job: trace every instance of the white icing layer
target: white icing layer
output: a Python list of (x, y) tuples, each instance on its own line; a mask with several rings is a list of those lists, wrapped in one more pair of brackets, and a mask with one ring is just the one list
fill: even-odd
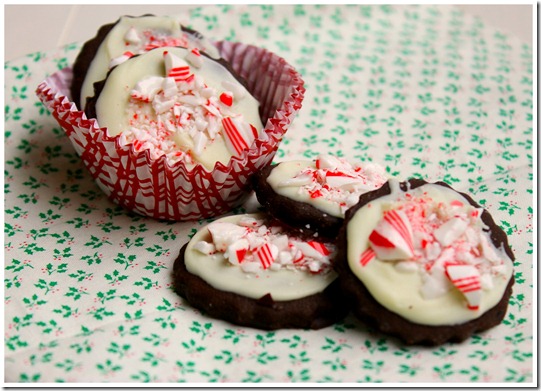
[(381, 187), (387, 180), (383, 167), (370, 163), (352, 165), (344, 159), (331, 156), (321, 155), (314, 161), (298, 161), (282, 162), (271, 171), (267, 181), (276, 193), (300, 202), (308, 203), (330, 215), (343, 218), (347, 209), (356, 204), (361, 194)]
[(185, 254), (185, 262), (188, 271), (200, 277), (216, 289), (231, 292), (257, 300), (269, 293), (275, 301), (285, 301), (298, 299), (321, 292), (336, 278), (336, 274), (330, 267), (330, 258), (335, 247), (327, 243), (323, 251), (319, 244), (302, 241), (289, 237), (282, 232), (280, 227), (264, 225), (263, 215), (255, 214), (220, 218), (197, 232), (188, 244)]
[(106, 126), (111, 137), (122, 133), (121, 144), (133, 143), (136, 149), (149, 149), (153, 159), (165, 154), (170, 165), (182, 159), (189, 167), (199, 163), (211, 171), (217, 161), (227, 164), (232, 155), (238, 155), (251, 144), (263, 127), (258, 113), (259, 103), (222, 65), (204, 56), (195, 56), (202, 62), (194, 66), (193, 52), (187, 49), (166, 47), (155, 49), (126, 61), (112, 70), (96, 103), (96, 112), (100, 126)]
[(87, 72), (82, 88), (80, 97), (72, 97), (80, 103), (80, 107), (84, 109), (87, 97), (94, 96), (93, 84), (104, 79), (111, 66), (119, 63), (123, 54), (129, 51), (132, 55), (142, 53), (148, 49), (160, 46), (171, 46), (196, 47), (203, 50), (213, 58), (220, 58), (217, 50), (209, 41), (182, 31), (178, 21), (170, 17), (162, 16), (128, 17), (123, 16), (111, 30), (101, 44)]
[[(400, 190), (395, 181), (391, 181), (392, 192), (365, 205), (356, 212), (347, 226), (348, 247), (347, 252), (349, 266), (377, 301), (388, 309), (415, 323), (437, 326), (459, 324), (475, 319), (496, 305), (501, 299), (513, 272), (513, 263), (503, 249), (497, 249), (493, 246), (480, 218), (481, 211), (471, 206), (467, 200), (455, 191), (438, 185), (428, 184), (405, 193)], [(375, 244), (392, 249), (390, 242), (398, 242), (382, 224), (387, 214), (398, 210), (403, 211), (411, 226), (411, 234), (393, 219), (393, 224), (401, 232), (402, 239), (413, 242), (413, 253), (400, 250), (402, 254), (408, 254), (401, 258), (391, 257), (385, 260), (378, 257), (379, 249)], [(420, 215), (425, 215), (426, 219), (416, 219)]]

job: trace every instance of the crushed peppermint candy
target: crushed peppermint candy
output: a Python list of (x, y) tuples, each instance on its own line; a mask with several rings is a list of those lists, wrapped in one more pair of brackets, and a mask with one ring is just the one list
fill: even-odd
[(481, 217), (483, 210), (457, 200), (448, 203), (434, 200), (426, 194), (419, 196), (406, 193), (405, 198), (396, 202), (390, 210), (384, 211), (383, 216), (369, 236), (369, 246), (360, 256), (359, 262), (363, 267), (376, 258), (385, 262), (393, 261), (397, 270), (404, 272), (419, 271), (422, 279), (421, 293), (425, 299), (433, 299), (445, 294), (454, 287), (462, 293), (470, 310), (478, 310), (483, 289), (489, 289), (493, 286), (492, 277), (505, 273), (504, 257), (500, 255), (490, 240)]
[(352, 165), (346, 159), (332, 156), (322, 155), (315, 160), (315, 167), (308, 167), (302, 170), (292, 178), (281, 181), (278, 185), (282, 187), (295, 186), (299, 187), (298, 194), (308, 194), (312, 199), (321, 198), (338, 204), (342, 213), (358, 202), (359, 196), (366, 192), (380, 188), (388, 179), (382, 167), (374, 163), (356, 164)]
[(264, 220), (255, 218), (251, 216), (244, 216), (236, 223), (216, 221), (208, 225), (207, 229), (210, 235), (210, 241), (200, 241), (194, 244), (194, 249), (206, 255), (221, 253), (229, 264), (240, 267), (245, 273), (253, 273), (267, 269), (273, 271), (281, 269), (303, 271), (315, 274), (328, 273), (331, 269), (331, 258), (335, 251), (335, 246), (330, 243), (324, 243), (313, 240), (306, 241), (287, 234), (281, 225), (266, 224)]
[(161, 47), (172, 46), (188, 47), (191, 43), (189, 34), (183, 32), (180, 37), (173, 37), (168, 30), (160, 29), (150, 29), (140, 30), (132, 26), (128, 30), (124, 36), (124, 42), (126, 50), (122, 55), (111, 59), (109, 65), (109, 69), (125, 61), (135, 54), (140, 54), (153, 49)]
[(188, 59), (194, 55), (190, 50), (184, 59), (168, 51), (164, 51), (165, 77), (149, 76), (139, 81), (131, 91), (128, 106), (128, 128), (121, 133), (120, 142), (124, 145), (132, 143), (136, 151), (149, 150), (151, 157), (155, 159), (165, 155), (170, 166), (180, 160), (189, 165), (195, 164), (197, 160), (216, 139), (223, 138), (226, 147), (231, 156), (239, 156), (244, 150), (249, 148), (258, 135), (258, 130), (244, 119), (243, 115), (232, 111), (233, 98), (240, 101), (239, 94), (227, 91), (219, 91), (205, 84), (203, 78), (193, 73)]

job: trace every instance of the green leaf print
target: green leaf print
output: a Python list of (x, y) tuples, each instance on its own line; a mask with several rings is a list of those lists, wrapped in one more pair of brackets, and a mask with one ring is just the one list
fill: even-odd
[[(7, 382), (49, 383), (53, 382), (216, 383), (357, 383), (368, 386), (377, 383), (525, 383), (535, 379), (532, 326), (534, 281), (531, 268), (535, 252), (534, 161), (535, 120), (533, 47), (499, 32), (453, 5), (318, 5), (302, 4), (210, 5), (187, 5), (181, 20), (213, 42), (225, 40), (223, 55), (242, 59), (227, 51), (228, 44), (237, 42), (267, 49), (300, 71), (305, 90), (302, 105), (293, 122), (283, 119), (288, 128), (272, 162), (313, 158), (322, 153), (382, 165), (388, 175), (445, 181), (460, 191), (467, 191), (480, 205), (490, 210), (498, 225), (505, 231), (516, 258), (514, 265), (515, 285), (503, 323), (488, 331), (474, 335), (462, 343), (429, 347), (403, 346), (359, 322), (353, 314), (323, 330), (258, 330), (212, 319), (175, 293), (170, 274), (180, 248), (214, 218), (174, 222), (146, 218), (111, 202), (91, 176), (72, 144), (80, 129), (68, 136), (55, 118), (69, 119), (68, 111), (53, 114), (35, 94), (36, 87), (60, 68), (71, 67), (83, 42), (66, 45), (51, 51), (34, 53), (4, 64), (5, 88), (4, 254), (5, 370)], [(249, 84), (267, 88), (256, 77), (261, 70), (238, 64)], [(260, 210), (253, 195), (229, 212), (237, 214)], [(267, 71), (285, 81), (289, 74), (271, 66)], [(251, 60), (251, 47), (243, 61)]]

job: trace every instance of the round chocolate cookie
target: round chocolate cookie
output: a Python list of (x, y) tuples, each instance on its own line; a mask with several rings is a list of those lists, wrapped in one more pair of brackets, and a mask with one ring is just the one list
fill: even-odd
[(95, 83), (95, 95), (87, 100), (85, 111), (88, 118), (95, 118), (101, 127), (106, 127), (109, 137), (119, 136), (120, 145), (131, 144), (136, 151), (150, 152), (150, 158), (157, 159), (163, 156), (172, 167), (179, 161), (191, 169), (200, 163), (207, 171), (212, 171), (216, 164), (228, 165), (232, 157), (239, 157), (256, 142), (264, 128), (259, 111), (260, 103), (247, 89), (243, 81), (223, 59), (216, 60), (200, 52), (181, 47), (159, 47), (139, 55), (135, 55), (111, 69), (103, 81)]
[(345, 211), (357, 202), (360, 195), (367, 191), (375, 189), (382, 185), (386, 182), (387, 178), (382, 167), (374, 164), (351, 164), (344, 159), (331, 156), (322, 155), (313, 161), (288, 161), (269, 166), (257, 173), (253, 178), (253, 186), (258, 200), (268, 213), (300, 231), (320, 235), (321, 237), (335, 239), (343, 222)]
[(513, 272), (514, 257), (505, 234), (496, 224), (488, 212), (480, 207), (469, 195), (457, 192), (443, 182), (429, 183), (415, 178), (405, 182), (390, 181), (377, 190), (362, 195), (358, 203), (348, 211), (338, 238), (337, 253), (334, 264), (343, 293), (348, 297), (353, 312), (363, 321), (382, 332), (400, 338), (405, 344), (432, 345), (463, 341), (474, 333), (486, 330), (499, 324), (505, 316), (514, 281)]
[(218, 51), (198, 32), (179, 24), (175, 19), (165, 16), (157, 16), (150, 14), (139, 16), (123, 16), (115, 22), (101, 26), (94, 37), (84, 43), (73, 65), (73, 78), (70, 90), (72, 99), (83, 111), (85, 106), (87, 98), (92, 95), (92, 87), (94, 83), (103, 80), (110, 67), (110, 61), (127, 53), (131, 55), (139, 54), (152, 48), (163, 46), (192, 46), (208, 52), (212, 57), (219, 58)]
[(270, 165), (253, 175), (253, 187), (255, 191), (257, 199), (267, 212), (276, 218), (287, 223), (291, 227), (309, 235), (316, 234), (330, 238), (335, 237), (339, 230), (343, 222), (342, 218), (329, 215), (324, 213), (312, 205), (304, 202), (300, 202), (286, 196), (281, 195), (275, 192), (271, 185), (267, 182), (267, 178), (278, 165)]
[[(190, 242), (183, 246), (174, 264), (173, 277), (175, 291), (192, 305), (212, 317), (224, 320), (238, 325), (268, 330), (291, 328), (320, 329), (341, 320), (349, 311), (343, 300), (336, 277), (328, 262), (320, 258), (317, 266), (312, 263), (318, 256), (313, 252), (314, 248), (328, 256), (329, 245), (313, 242), (299, 242), (295, 238), (284, 236), (285, 232), (275, 230), (278, 225), (263, 225), (268, 221), (261, 215), (245, 215), (220, 219), (199, 231)], [(289, 252), (292, 247), (297, 250)]]

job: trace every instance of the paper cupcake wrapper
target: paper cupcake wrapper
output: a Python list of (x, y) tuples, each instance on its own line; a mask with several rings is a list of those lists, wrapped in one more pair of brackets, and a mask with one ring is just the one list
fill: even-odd
[(211, 173), (199, 164), (190, 170), (181, 160), (172, 166), (167, 163), (165, 155), (155, 159), (151, 158), (148, 150), (135, 151), (131, 143), (121, 147), (118, 136), (110, 137), (106, 128), (100, 128), (96, 119), (87, 119), (85, 114), (70, 99), (69, 89), (73, 75), (71, 68), (66, 68), (53, 74), (41, 83), (36, 90), (37, 96), (50, 111), (66, 133), (84, 164), (98, 185), (113, 202), (139, 214), (157, 219), (177, 221), (201, 219), (221, 215), (240, 205), (249, 194), (249, 178), (256, 172), (271, 163), (283, 137), (301, 106), (304, 96), (304, 83), (299, 73), (282, 58), (264, 49), (250, 45), (222, 41), (216, 43), (222, 57), (229, 62), (234, 70), (246, 79), (249, 91), (259, 100), (262, 119), (268, 118), (265, 128), (258, 139), (238, 157), (232, 157), (227, 165), (218, 163)]

